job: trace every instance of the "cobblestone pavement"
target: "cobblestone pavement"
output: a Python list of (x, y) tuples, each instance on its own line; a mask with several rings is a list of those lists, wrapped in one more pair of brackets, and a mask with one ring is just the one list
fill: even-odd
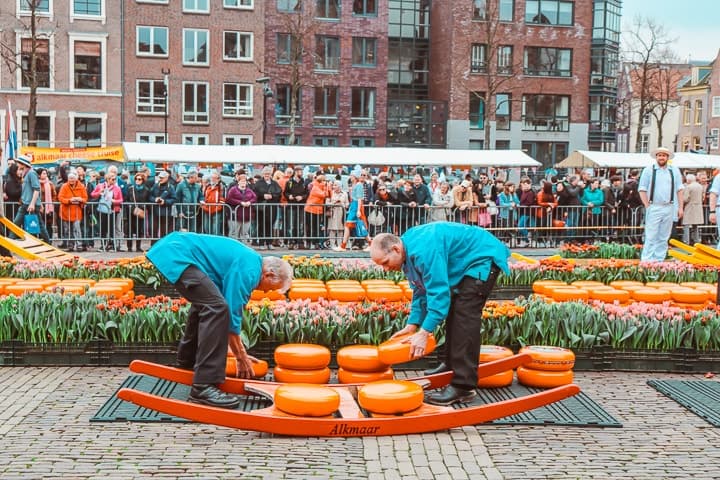
[(116, 479), (151, 478), (267, 478), (474, 479), (715, 479), (720, 477), (719, 430), (644, 384), (650, 378), (702, 378), (701, 376), (618, 372), (579, 372), (575, 383), (625, 425), (621, 428), (538, 427), (478, 425), (431, 434), (343, 439), (333, 438), (287, 438), (197, 424), (144, 423), (89, 423), (89, 419), (129, 373), (124, 368), (54, 367), (0, 367), (0, 479), (91, 478)]

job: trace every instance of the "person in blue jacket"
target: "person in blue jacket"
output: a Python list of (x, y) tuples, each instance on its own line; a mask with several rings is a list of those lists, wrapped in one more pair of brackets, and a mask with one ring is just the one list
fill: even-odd
[(428, 335), (445, 319), (446, 326), (445, 360), (438, 367), (425, 373), (431, 374), (451, 370), (454, 374), (451, 383), (442, 390), (429, 396), (427, 400), (431, 404), (444, 405), (470, 401), (475, 395), (481, 339), (481, 325), (483, 308), (501, 270), (508, 273), (509, 248), (482, 227), (445, 222), (435, 222), (410, 229), (401, 237), (385, 233), (377, 235), (373, 241), (370, 252), (371, 259), (386, 270), (403, 270), (413, 291), (410, 315), (406, 326), (392, 337), (413, 333), (406, 341), (411, 344), (411, 356), (416, 359), (424, 354)]
[(238, 408), (239, 399), (218, 389), (217, 385), (225, 381), (226, 358), (229, 347), (237, 360), (238, 376), (242, 378), (253, 378), (252, 362), (259, 361), (246, 353), (240, 335), (243, 311), (254, 289), (286, 291), (290, 286), (293, 274), (292, 268), (289, 263), (277, 257), (263, 257), (240, 242), (231, 238), (186, 232), (173, 232), (159, 240), (147, 253), (147, 257), (157, 268), (191, 304), (186, 327), (178, 348), (177, 357), (179, 367), (194, 370), (193, 382), (188, 401), (224, 408)]

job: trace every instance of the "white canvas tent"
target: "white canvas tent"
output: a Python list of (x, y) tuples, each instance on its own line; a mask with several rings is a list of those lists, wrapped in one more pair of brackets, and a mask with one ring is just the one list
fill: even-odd
[(471, 150), (404, 148), (361, 148), (261, 145), (241, 146), (159, 144), (123, 142), (126, 160), (132, 162), (173, 163), (289, 164), (294, 165), (352, 165), (375, 166), (444, 166), (457, 165), (477, 167), (537, 167), (542, 165), (520, 150)]
[[(654, 161), (648, 153), (627, 153), (583, 151), (579, 150), (574, 152), (555, 166), (561, 168), (613, 168), (617, 169), (634, 168), (643, 168)], [(711, 169), (720, 168), (720, 155), (709, 155), (684, 152), (677, 152), (671, 162), (674, 165), (681, 169), (699, 169), (706, 168)]]

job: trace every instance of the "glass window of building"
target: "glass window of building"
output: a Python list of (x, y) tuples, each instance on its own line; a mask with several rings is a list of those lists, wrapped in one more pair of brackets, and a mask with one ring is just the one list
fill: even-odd
[(352, 88), (351, 99), (351, 118), (350, 127), (364, 127), (366, 128), (375, 126), (375, 100), (376, 92), (374, 88), (358, 87)]
[(526, 7), (525, 22), (531, 24), (543, 24), (550, 25), (569, 26), (573, 25), (574, 6), (574, 2), (559, 0), (526, 0)]
[(205, 66), (209, 65), (209, 30), (199, 29), (183, 29), (183, 64), (190, 66)]
[(338, 127), (338, 121), (339, 97), (338, 92), (339, 90), (337, 86), (328, 86), (326, 87), (315, 87), (314, 92), (315, 97), (313, 119), (313, 125), (317, 127)]
[(223, 117), (233, 117), (248, 118), (253, 116), (253, 109), (252, 96), (253, 90), (252, 85), (237, 83), (223, 83)]
[(524, 69), (526, 75), (535, 76), (571, 76), (571, 67), (572, 49), (533, 47), (526, 47), (524, 58)]
[(568, 131), (569, 127), (570, 97), (561, 95), (528, 94), (523, 96), (522, 106), (523, 130), (546, 131)]
[(165, 114), (165, 104), (166, 100), (163, 80), (146, 80), (140, 79), (136, 81), (136, 114)]
[(136, 33), (137, 38), (136, 47), (136, 55), (141, 56), (153, 56), (168, 57), (168, 28), (156, 26), (136, 26)]
[(103, 85), (102, 78), (102, 58), (101, 54), (102, 46), (100, 42), (82, 41), (74, 41), (74, 58), (73, 62), (74, 72), (74, 88), (78, 89), (97, 90), (101, 90)]
[(352, 66), (372, 67), (376, 66), (376, 59), (377, 39), (375, 38), (361, 37), (352, 37)]
[(209, 97), (208, 92), (209, 88), (209, 84), (205, 82), (183, 82), (183, 123), (192, 123), (207, 124), (209, 121)]
[[(50, 88), (50, 68), (49, 39), (44, 39), (36, 38), (34, 47), (35, 65), (35, 76), (36, 86), (40, 88)], [(31, 38), (21, 38), (21, 85), (24, 87), (30, 87), (32, 82), (32, 72), (33, 44)]]

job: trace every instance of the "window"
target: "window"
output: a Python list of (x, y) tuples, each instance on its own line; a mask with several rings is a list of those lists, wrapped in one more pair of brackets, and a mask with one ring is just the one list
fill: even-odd
[(572, 50), (568, 49), (533, 47), (528, 47), (525, 49), (524, 64), (525, 74), (533, 76), (564, 76), (569, 77), (571, 74), (571, 62)]
[(521, 147), (528, 155), (542, 163), (541, 171), (546, 168), (553, 167), (568, 156), (568, 143), (564, 142), (522, 142)]
[(649, 151), (650, 135), (648, 134), (641, 134), (640, 143), (640, 152), (637, 153), (648, 153)]
[(709, 146), (709, 149), (717, 150), (720, 146), (719, 141), (720, 143), (720, 129), (716, 128), (712, 128), (710, 131), (710, 136), (711, 134), (712, 139)]
[(248, 9), (252, 9), (254, 7), (253, 0), (223, 0), (223, 4), (224, 8)]
[(352, 42), (352, 66), (359, 66), (372, 67), (376, 66), (376, 38), (358, 37), (353, 37)]
[[(35, 70), (37, 87), (42, 88), (50, 88), (50, 66), (49, 39), (35, 39), (35, 54), (36, 66)], [(21, 41), (21, 83), (22, 87), (30, 87), (32, 74), (31, 67), (33, 46), (31, 38), (23, 38)]]
[(277, 0), (276, 6), (278, 11), (283, 12), (291, 12), (300, 11), (302, 7), (300, 0)]
[(473, 20), (484, 21), (488, 20), (487, 0), (473, 0)]
[(302, 51), (301, 45), (296, 36), (286, 33), (277, 33), (277, 64), (291, 64), (295, 59), (295, 63), (301, 63), (302, 59), (301, 57)]
[(370, 128), (375, 126), (375, 88), (353, 88), (351, 95), (351, 118), (350, 127)]
[(703, 104), (702, 100), (695, 100), (695, 124), (698, 125), (702, 125), (703, 123)]
[(352, 137), (350, 143), (350, 147), (375, 147), (375, 139), (371, 137)]
[(483, 150), (484, 148), (484, 140), (478, 139), (470, 139), (469, 142), (468, 148), (472, 150)]
[[(31, 146), (44, 147), (51, 147), (51, 117), (48, 115), (40, 115), (36, 114), (35, 133), (36, 141), (32, 142)], [(29, 136), (28, 116), (24, 114), (21, 118), (21, 137), (23, 140), (23, 145), (30, 145)]]
[(497, 52), (497, 74), (512, 74), (512, 56), (513, 46), (499, 46)]
[(157, 133), (137, 132), (136, 135), (136, 141), (140, 143), (164, 144), (168, 142), (166, 142), (163, 133)]
[(470, 92), (469, 97), (469, 115), (468, 117), (471, 129), (484, 129), (484, 119), (485, 105), (484, 92)]
[(74, 41), (74, 60), (71, 62), (74, 67), (74, 89), (97, 90), (103, 90), (102, 67), (102, 44), (99, 42), (85, 41)]
[(512, 22), (513, 20), (514, 4), (514, 0), (498, 0), (499, 2), (498, 11), (498, 15), (499, 21), (508, 22)]
[(33, 2), (34, 4), (34, 10), (35, 14), (50, 14), (50, 0), (20, 0), (20, 13), (25, 13), (25, 14), (33, 12)]
[(315, 70), (334, 71), (338, 71), (340, 64), (340, 38), (320, 35), (316, 37)]
[(183, 65), (209, 65), (209, 30), (183, 29)]
[(558, 0), (527, 0), (526, 5), (525, 23), (537, 24), (558, 25), (569, 26), (573, 24), (573, 2)]
[(222, 139), (223, 145), (228, 146), (235, 146), (252, 145), (253, 141), (252, 135), (223, 135)]
[(73, 4), (72, 9), (73, 15), (82, 16), (102, 16), (102, 0), (73, 0)]
[(338, 147), (338, 137), (322, 136), (317, 136), (313, 138), (313, 143), (315, 146), (326, 147)]
[(495, 114), (496, 128), (498, 130), (510, 130), (511, 114), (511, 98), (510, 94), (503, 94), (496, 94)]
[(163, 80), (137, 80), (136, 105), (136, 114), (149, 114), (164, 115), (166, 102), (165, 95), (165, 88)]
[(315, 97), (315, 101), (313, 119), (313, 125), (317, 127), (338, 127), (338, 108), (339, 104), (338, 87), (334, 86), (328, 87), (315, 87), (314, 91)]
[(496, 140), (495, 145), (495, 149), (498, 150), (509, 150), (510, 148), (510, 140)]
[(691, 105), (690, 101), (685, 101), (683, 105), (683, 124), (686, 125), (690, 125), (691, 111)]
[(204, 82), (183, 82), (183, 123), (209, 123), (209, 105), (208, 96), (209, 84)]
[(340, 5), (339, 0), (316, 0), (316, 17), (324, 19), (340, 19)]
[(101, 146), (103, 142), (103, 119), (99, 117), (72, 117), (73, 133), (73, 147), (84, 147)]
[(136, 29), (137, 42), (136, 47), (136, 54), (139, 56), (155, 56), (168, 57), (168, 27), (142, 26), (137, 26)]
[(353, 14), (356, 15), (366, 16), (377, 15), (377, 0), (353, 0)]
[(712, 117), (720, 117), (720, 96), (714, 96), (716, 97), (712, 97), (712, 114), (711, 112)]
[(228, 117), (253, 117), (252, 89), (252, 85), (235, 83), (223, 83), (223, 116)]
[(189, 134), (187, 133), (182, 135), (182, 143), (186, 145), (209, 145), (209, 136), (206, 134)]
[[(275, 107), (275, 112), (276, 124), (280, 126), (285, 126), (289, 124), (291, 108), (292, 90), (289, 84), (277, 85), (277, 101)], [(295, 117), (296, 121), (296, 125), (300, 125), (302, 116), (301, 105), (301, 101), (302, 97), (301, 90), (297, 92)]]
[(471, 73), (487, 73), (487, 44), (473, 44), (471, 47)]
[(253, 57), (253, 34), (251, 33), (232, 31), (224, 31), (223, 55), (223, 59), (233, 61), (251, 61)]
[(523, 126), (523, 130), (548, 131), (569, 131), (569, 125), (570, 97), (558, 95), (545, 95), (541, 94), (535, 95), (524, 95), (522, 104)]
[(183, 12), (192, 13), (209, 13), (209, 0), (183, 0)]
[[(275, 138), (275, 143), (278, 145), (289, 145), (290, 143), (289, 139), (289, 135), (277, 135)], [(296, 135), (294, 139), (293, 145), (301, 145), (302, 143), (302, 137)]]
[(642, 119), (642, 126), (650, 126), (651, 124), (651, 112), (646, 112)]

